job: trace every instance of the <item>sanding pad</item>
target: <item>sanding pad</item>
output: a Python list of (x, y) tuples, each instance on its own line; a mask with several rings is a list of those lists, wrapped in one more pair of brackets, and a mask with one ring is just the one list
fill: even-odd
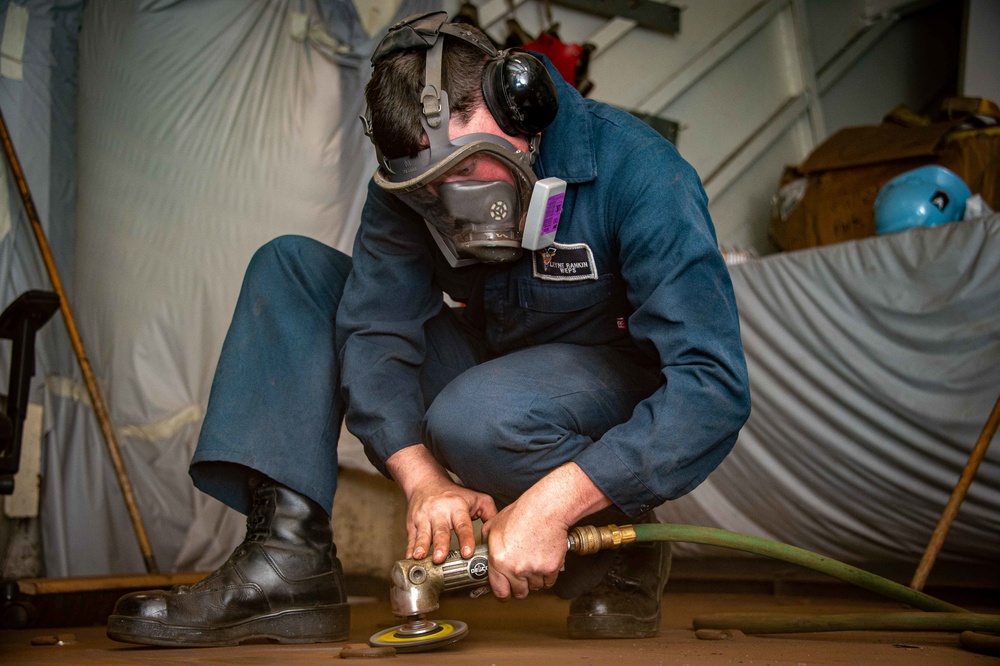
[(435, 649), (451, 644), (465, 637), (468, 633), (468, 628), (466, 624), (460, 621), (450, 620), (425, 621), (418, 631), (414, 631), (413, 625), (403, 624), (384, 630), (373, 635), (369, 640), (369, 644), (374, 647), (393, 647), (399, 653), (417, 652)]

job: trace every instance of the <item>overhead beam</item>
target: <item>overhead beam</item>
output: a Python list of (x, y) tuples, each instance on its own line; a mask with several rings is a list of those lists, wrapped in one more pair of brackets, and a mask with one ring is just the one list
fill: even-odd
[(808, 110), (812, 142), (810, 149), (821, 142), (826, 136), (826, 126), (811, 52), (809, 32), (807, 22), (807, 11), (804, 0), (792, 0), (790, 7), (797, 57), (798, 78), (808, 102)]
[(478, 11), (480, 24), (484, 30), (490, 28), (493, 24), (502, 19), (507, 18), (510, 13), (518, 7), (525, 4), (526, 0), (492, 0), (488, 0), (478, 7)]
[(714, 41), (684, 66), (660, 88), (640, 105), (638, 111), (656, 115), (672, 102), (772, 19), (774, 15), (788, 6), (788, 0), (767, 0), (758, 4), (731, 28)]
[(876, 20), (838, 52), (827, 62), (820, 67), (816, 75), (816, 82), (819, 93), (824, 93), (835, 83), (870, 49), (883, 38), (888, 31), (900, 20), (898, 14), (888, 14)]
[(580, 11), (608, 18), (620, 17), (632, 20), (642, 27), (672, 35), (680, 32), (680, 7), (663, 2), (652, 0), (551, 0), (553, 4), (557, 4)]
[(594, 32), (586, 41), (594, 46), (594, 50), (591, 54), (591, 62), (599, 54), (621, 39), (638, 25), (634, 20), (624, 18), (616, 17)]
[(752, 163), (760, 157), (771, 144), (781, 136), (807, 111), (808, 105), (807, 95), (803, 94), (790, 99), (757, 131), (752, 134), (750, 138), (734, 150), (719, 166), (703, 179), (704, 187), (710, 201), (721, 195)]

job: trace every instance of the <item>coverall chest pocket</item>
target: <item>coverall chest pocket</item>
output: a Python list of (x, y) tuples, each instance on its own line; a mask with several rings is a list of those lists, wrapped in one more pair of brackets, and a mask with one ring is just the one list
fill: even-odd
[(559, 342), (582, 344), (600, 344), (609, 342), (619, 336), (612, 304), (614, 276), (607, 274), (596, 279), (568, 282), (551, 282), (535, 279), (520, 279), (518, 285), (518, 304), (523, 318), (526, 341), (529, 345)]

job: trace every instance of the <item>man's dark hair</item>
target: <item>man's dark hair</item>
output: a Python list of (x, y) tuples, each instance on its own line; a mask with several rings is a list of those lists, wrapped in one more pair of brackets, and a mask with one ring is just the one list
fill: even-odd
[[(421, 121), (422, 110), (420, 94), (425, 84), (425, 60), (428, 50), (408, 50), (393, 54), (378, 63), (365, 89), (365, 95), (370, 114), (373, 140), (383, 155), (390, 159), (416, 155), (422, 148), (424, 130)], [(482, 101), (481, 83), (483, 71), (488, 57), (482, 50), (460, 39), (444, 36), (442, 85), (448, 94), (451, 115), (467, 123), (476, 105)]]

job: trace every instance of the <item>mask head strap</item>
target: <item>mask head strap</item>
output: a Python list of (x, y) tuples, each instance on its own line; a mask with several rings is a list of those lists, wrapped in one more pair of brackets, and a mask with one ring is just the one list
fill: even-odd
[[(442, 35), (446, 34), (474, 45), (492, 58), (503, 57), (490, 42), (484, 40), (460, 24), (448, 23), (448, 12), (436, 11), (417, 15), (402, 20), (391, 26), (373, 53), (371, 60), (373, 67), (395, 52), (410, 50), (427, 50), (425, 66), (425, 84), (420, 95), (422, 111), (421, 122), (428, 136), (431, 153), (435, 154), (449, 145), (448, 123), (449, 119), (449, 101), (442, 84), (443, 42)], [(365, 133), (374, 143), (369, 110), (361, 118)], [(387, 161), (376, 147), (379, 163), (388, 168)]]
[(438, 39), (426, 55), (425, 70), (425, 84), (420, 96), (422, 106), (423, 122), (432, 129), (439, 129), (443, 124), (446, 128), (449, 115), (447, 103), (447, 95), (442, 89), (443, 39)]

